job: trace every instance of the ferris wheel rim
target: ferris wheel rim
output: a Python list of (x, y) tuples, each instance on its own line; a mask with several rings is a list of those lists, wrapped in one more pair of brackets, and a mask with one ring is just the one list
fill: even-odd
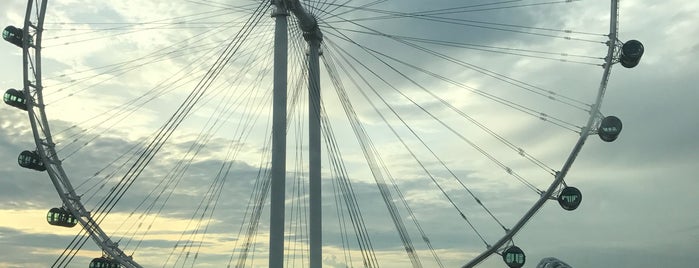
[(505, 236), (489, 247), (483, 252), (463, 266), (463, 268), (471, 268), (480, 263), (493, 254), (503, 249), (524, 226), (543, 206), (546, 202), (552, 198), (555, 192), (560, 185), (564, 184), (564, 180), (569, 170), (572, 166), (587, 139), (593, 133), (593, 128), (601, 118), (601, 107), (605, 93), (607, 88), (612, 67), (614, 63), (614, 57), (617, 52), (618, 32), (619, 25), (618, 24), (619, 11), (618, 4), (619, 0), (610, 0), (611, 4), (610, 13), (610, 28), (609, 39), (607, 43), (608, 49), (607, 55), (605, 59), (604, 69), (599, 88), (586, 125), (582, 130), (579, 138), (561, 169), (562, 170), (556, 172), (555, 178), (546, 191), (542, 193), (540, 198), (515, 225), (514, 227), (508, 230)]
[[(63, 204), (74, 217), (92, 239), (103, 251), (126, 267), (140, 268), (140, 265), (118, 248), (118, 244), (112, 241), (93, 218), (91, 214), (84, 206), (81, 201), (81, 197), (77, 195), (67, 175), (62, 166), (62, 162), (58, 157), (45, 110), (43, 99), (43, 92), (41, 66), (41, 56), (43, 29), (48, 0), (41, 0), (40, 5), (34, 0), (28, 0), (23, 29), (24, 34), (23, 59), (24, 92), (26, 96), (35, 96), (27, 98), (27, 111), (38, 155), (42, 158), (48, 174)], [(30, 29), (34, 29), (36, 33), (33, 37), (33, 43), (28, 42)], [(33, 25), (32, 16), (36, 14), (37, 24)], [(34, 85), (30, 81), (30, 76), (34, 76)], [(33, 48), (34, 54), (30, 53)]]

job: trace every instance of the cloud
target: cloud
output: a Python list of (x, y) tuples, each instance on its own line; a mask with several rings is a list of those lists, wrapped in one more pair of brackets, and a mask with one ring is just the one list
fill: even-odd
[[(552, 200), (514, 240), (524, 247), (532, 263), (546, 256), (557, 256), (575, 267), (648, 266), (686, 267), (697, 261), (690, 249), (697, 243), (696, 214), (688, 204), (696, 203), (694, 167), (697, 154), (695, 111), (697, 68), (693, 62), (697, 44), (686, 36), (696, 36), (697, 4), (679, 0), (661, 3), (622, 1), (621, 39), (641, 39), (647, 50), (640, 66), (632, 70), (614, 67), (602, 113), (621, 117), (625, 127), (618, 141), (607, 144), (591, 136), (566, 180), (583, 191), (584, 202), (576, 212), (564, 212)], [(44, 66), (52, 130), (57, 134), (65, 168), (89, 209), (94, 209), (125, 172), (117, 167), (126, 161), (125, 157), (90, 179), (98, 171), (123, 153), (144, 148), (141, 139), (161, 126), (205, 71), (240, 25), (217, 29), (204, 39), (173, 48), (166, 46), (195, 35), (202, 25), (217, 24), (231, 16), (212, 17), (180, 26), (143, 30), (149, 26), (130, 25), (139, 31), (120, 35), (88, 22), (143, 22), (217, 10), (209, 6), (118, 1), (87, 5), (81, 1), (51, 2), (50, 22), (80, 22), (70, 26), (52, 24), (46, 34), (63, 37), (46, 42)], [(266, 171), (265, 140), (268, 134), (268, 106), (271, 79), (257, 77), (267, 72), (271, 63), (271, 19), (266, 18), (242, 50), (192, 115), (174, 135), (102, 225), (114, 238), (127, 240), (131, 233), (141, 234), (152, 228), (135, 257), (144, 264), (160, 265), (179, 240), (178, 250), (202, 237), (192, 233), (209, 228), (198, 262), (202, 267), (226, 265), (232, 249), (245, 237), (238, 234), (259, 173)], [(477, 150), (471, 147), (377, 78), (384, 79), (506, 165), (542, 189), (550, 183), (551, 176), (462, 118), (420, 89), (409, 78), (458, 107), (553, 168), (559, 169), (578, 135), (542, 121), (453, 84), (388, 59), (382, 58), (406, 76), (387, 69), (385, 64), (327, 33), (326, 42), (337, 42), (377, 73), (377, 77), (353, 63), (367, 80), (358, 84), (366, 91), (371, 84), (483, 202), (509, 228), (538, 197)], [(0, 110), (0, 177), (0, 215), (11, 219), (0, 225), (0, 243), (5, 245), (0, 267), (15, 267), (19, 263), (40, 268), (53, 261), (78, 229), (55, 229), (44, 222), (47, 209), (61, 205), (46, 174), (22, 169), (15, 164), (18, 152), (34, 147), (25, 114), (4, 105)], [(460, 266), (485, 247), (351, 82), (359, 76), (340, 72), (356, 111), (414, 213), (447, 267)], [(404, 267), (409, 264), (389, 216), (328, 77), (323, 75), (324, 99), (377, 254), (385, 267)], [(437, 52), (588, 103), (599, 85), (600, 67), (419, 43)], [(561, 52), (603, 57), (605, 44), (591, 44), (412, 19), (360, 21), (377, 13), (359, 9), (342, 16), (387, 33), (484, 45), (548, 51), (559, 57)], [(383, 37), (346, 32), (355, 41), (458, 82), (579, 125), (585, 122), (587, 112), (572, 109), (463, 66)], [(606, 33), (607, 6), (578, 1), (558, 6), (452, 14), (447, 17)], [(429, 171), (490, 242), (504, 233), (455, 181), (375, 95), (369, 96)], [(326, 172), (324, 184), (325, 266), (344, 267), (345, 259), (330, 172)], [(296, 148), (306, 150), (304, 102), (300, 101), (289, 127), (289, 184), (295, 183), (291, 173), (298, 165)], [(0, 82), (6, 87), (21, 87), (20, 57), (16, 48), (3, 44)], [(454, 1), (403, 1), (372, 6), (377, 9), (411, 11), (454, 7)], [(434, 263), (407, 211), (392, 191), (402, 219), (426, 267)], [(170, 54), (128, 71), (103, 74), (96, 67), (152, 55), (153, 51)], [(254, 243), (254, 267), (267, 264), (267, 210)], [(208, 141), (194, 140), (218, 105), (227, 105), (228, 113), (215, 114), (222, 126)], [(119, 118), (111, 108), (140, 96), (159, 96), (134, 112)], [(15, 24), (22, 20), (24, 2), (9, 1), (2, 18)], [(221, 187), (223, 193), (210, 220), (211, 207), (194, 212), (201, 202), (212, 196), (209, 187)], [(302, 206), (308, 195), (299, 188), (287, 192), (288, 205)], [(306, 246), (302, 222), (301, 228), (288, 231), (290, 246)], [(183, 172), (176, 164), (198, 145), (206, 145)], [(290, 70), (298, 74), (304, 48), (293, 48)], [(100, 252), (90, 243), (75, 263), (86, 263)], [(232, 168), (225, 185), (211, 184), (222, 166)], [(350, 231), (353, 264), (359, 265), (360, 254)], [(324, 21), (345, 28), (361, 29), (333, 17)], [(502, 267), (498, 255), (485, 262), (482, 267)], [(168, 80), (182, 69), (190, 70), (183, 81)], [(148, 227), (168, 194), (171, 198), (152, 226)], [(81, 122), (85, 119), (104, 114), (101, 118), (123, 120)], [(341, 52), (331, 46), (324, 57), (338, 56)], [(230, 147), (238, 151), (236, 158), (226, 159)], [(304, 87), (292, 77), (289, 85)], [(181, 181), (169, 174), (180, 170)], [(151, 204), (154, 210), (143, 212)]]

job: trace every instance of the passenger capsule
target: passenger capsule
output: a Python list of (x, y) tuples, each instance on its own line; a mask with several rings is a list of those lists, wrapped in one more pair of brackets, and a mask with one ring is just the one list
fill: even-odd
[(12, 26), (7, 26), (3, 31), (2, 35), (3, 39), (19, 47), (23, 47), (23, 41), (22, 43), (23, 35), (23, 30), (19, 28)]
[(618, 137), (621, 131), (623, 126), (621, 120), (614, 116), (608, 116), (603, 119), (598, 129), (598, 134), (601, 139), (606, 142), (611, 142), (615, 141)]
[(621, 50), (620, 58), (620, 62), (624, 67), (628, 68), (632, 68), (638, 65), (644, 53), (644, 47), (642, 43), (636, 40), (630, 40), (623, 44)]
[(11, 88), (6, 91), (3, 98), (5, 103), (9, 105), (26, 111), (27, 110), (26, 99), (23, 92)]
[(114, 260), (103, 257), (99, 257), (101, 258), (96, 258), (91, 261), (89, 265), (89, 268), (120, 268), (121, 266), (119, 263)]
[(22, 167), (35, 170), (38, 171), (44, 171), (47, 169), (46, 168), (41, 158), (37, 152), (35, 151), (23, 151), (18, 157), (18, 164)]
[(571, 211), (577, 209), (580, 204), (582, 200), (582, 194), (577, 188), (573, 187), (565, 187), (559, 195), (557, 199), (561, 207), (566, 210)]
[(69, 227), (74, 227), (78, 222), (74, 215), (65, 209), (63, 208), (51, 208), (47, 214), (47, 219), (48, 223), (55, 226)]
[(523, 251), (518, 247), (513, 245), (507, 249), (502, 253), (503, 260), (504, 260), (508, 267), (513, 268), (520, 268), (524, 266), (526, 259), (526, 257)]
[(538, 265), (535, 267), (540, 268), (572, 268), (571, 266), (564, 262), (556, 258), (552, 257), (549, 257), (542, 259)]

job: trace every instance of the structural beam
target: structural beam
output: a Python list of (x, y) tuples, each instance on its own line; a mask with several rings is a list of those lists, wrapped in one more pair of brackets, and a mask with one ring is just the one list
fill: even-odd
[(288, 43), (288, 23), (287, 18), (290, 12), (294, 14), (309, 46), (308, 62), (309, 66), (309, 189), (309, 228), (310, 268), (322, 268), (322, 219), (321, 148), (320, 115), (320, 89), (319, 66), (320, 45), (322, 41), (322, 36), (315, 17), (304, 9), (298, 0), (271, 0), (275, 8), (273, 15), (275, 19), (275, 26), (273, 116), (272, 163), (271, 203), (270, 228), (270, 243), (269, 268), (282, 268), (284, 263), (285, 187), (286, 163), (287, 87)]
[(321, 133), (320, 118), (321, 104), (319, 65), (320, 47), (323, 37), (315, 17), (304, 9), (298, 0), (287, 0), (288, 7), (297, 19), (303, 35), (309, 46), (308, 58), (309, 104), (309, 250), (310, 268), (322, 268), (322, 212), (321, 143)]
[(271, 268), (282, 268), (284, 263), (284, 241), (285, 207), (286, 162), (286, 135), (287, 113), (287, 83), (288, 53), (288, 24), (287, 20), (288, 14), (287, 10), (282, 0), (274, 0), (275, 8), (272, 15), (275, 19), (275, 33), (273, 93), (273, 123), (271, 177), (270, 210), (269, 266)]
[(309, 47), (308, 63), (309, 69), (309, 219), (310, 268), (318, 268), (322, 267), (322, 202), (321, 157), (321, 138), (320, 113), (321, 109), (320, 100), (321, 96), (320, 91), (319, 61), (321, 40), (313, 38), (308, 39)]

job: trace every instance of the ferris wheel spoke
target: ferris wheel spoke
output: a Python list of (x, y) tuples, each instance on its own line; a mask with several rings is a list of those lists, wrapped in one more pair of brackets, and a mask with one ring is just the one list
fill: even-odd
[[(57, 47), (109, 38), (138, 33), (146, 31), (169, 29), (176, 30), (186, 29), (188, 27), (195, 27), (205, 29), (209, 31), (221, 28), (225, 26), (228, 27), (240, 22), (210, 22), (212, 18), (226, 17), (237, 14), (241, 11), (250, 12), (254, 11), (251, 4), (248, 8), (228, 8), (209, 11), (177, 17), (144, 22), (124, 23), (107, 23), (85, 22), (62, 22), (54, 23), (54, 25), (68, 25), (73, 27), (66, 29), (55, 28), (57, 29), (47, 28), (47, 30), (58, 31), (69, 31), (73, 32), (83, 30), (72, 25), (88, 25), (92, 26), (119, 25), (111, 27), (94, 29), (91, 27), (79, 32), (64, 36), (54, 36), (50, 41), (59, 41), (67, 37), (72, 38), (94, 34), (101, 36), (95, 37), (89, 37), (74, 41), (65, 41), (61, 44), (55, 43), (49, 43), (46, 47)], [(124, 31), (107, 35), (101, 33), (110, 31)], [(188, 26), (191, 24), (202, 24), (210, 27), (192, 26)]]
[[(364, 264), (373, 267), (378, 265), (378, 261), (375, 254), (360, 207), (357, 201), (356, 195), (351, 184), (347, 170), (343, 162), (337, 145), (337, 141), (333, 138), (332, 131), (329, 120), (325, 119), (325, 124), (322, 125), (325, 131), (326, 146), (331, 153), (331, 167), (338, 175), (339, 183), (346, 208), (347, 207), (349, 216), (355, 232), (355, 237), (361, 253)], [(336, 78), (338, 74), (333, 65), (326, 65), (326, 66), (331, 77), (331, 81), (335, 87), (339, 89), (344, 88), (342, 81)]]
[[(357, 33), (375, 36), (380, 36), (400, 41), (405, 43), (412, 42), (435, 45), (446, 47), (467, 49), (498, 54), (531, 58), (573, 63), (578, 64), (596, 66), (600, 66), (602, 64), (568, 59), (569, 58), (591, 59), (599, 61), (603, 60), (604, 58), (585, 55), (579, 55), (562, 52), (539, 51), (527, 49), (504, 47), (499, 47), (469, 43), (464, 43), (435, 39), (431, 39), (401, 35), (391, 35), (383, 33), (338, 27), (333, 27), (335, 30), (350, 33)], [(565, 103), (572, 106), (576, 104)], [(578, 104), (585, 104), (578, 101)], [(578, 107), (580, 109), (585, 109)]]
[[(105, 119), (95, 125), (100, 126), (104, 126), (109, 121), (111, 121), (109, 127), (104, 128), (101, 132), (84, 144), (85, 145), (100, 136), (108, 132), (122, 121), (127, 119), (138, 110), (143, 108), (147, 104), (157, 98), (162, 96), (166, 93), (163, 89), (168, 89), (168, 93), (174, 89), (181, 87), (181, 85), (175, 85), (173, 87), (165, 86), (161, 86), (154, 88), (148, 93), (141, 95), (130, 101), (125, 105), (119, 106), (112, 110), (99, 115), (97, 115), (83, 122), (81, 125), (99, 117), (103, 117)], [(83, 136), (87, 135), (88, 131), (84, 131), (79, 134), (76, 134), (67, 138), (74, 140), (69, 144), (64, 145), (67, 146), (76, 142), (80, 139), (77, 135)], [(164, 81), (162, 85), (178, 83), (190, 75), (187, 74), (180, 74), (178, 79), (171, 79), (173, 83), (166, 83)], [(67, 158), (81, 149), (85, 147), (82, 146), (66, 157)], [(187, 83), (196, 80), (196, 75), (195, 77), (183, 82)], [(250, 61), (251, 57), (248, 57), (248, 61)], [(108, 113), (112, 113), (107, 118)], [(176, 76), (171, 76), (171, 78), (178, 77)], [(215, 93), (215, 96), (220, 93)]]
[[(401, 138), (393, 127), (389, 124), (388, 124), (386, 119), (378, 110), (374, 104), (369, 101), (374, 109), (377, 113), (387, 125), (391, 131), (403, 145), (403, 146), (422, 169), (425, 175), (429, 177), (434, 184), (438, 187), (440, 191), (472, 229), (486, 245), (488, 245), (486, 241), (464, 213), (454, 202), (452, 197), (445, 191), (443, 187), (427, 169), (424, 163), (418, 159), (414, 152), (408, 147), (403, 138)], [(358, 134), (357, 138), (360, 140), (367, 140), (362, 143), (367, 143), (372, 148), (371, 153), (375, 157), (368, 157), (367, 161), (373, 162), (369, 166), (383, 166), (385, 170), (385, 164), (380, 164), (377, 162), (383, 162), (380, 156), (377, 152), (370, 139)], [(384, 185), (386, 184), (378, 171), (374, 171), (374, 175), (377, 180), (377, 185)], [(358, 128), (363, 129), (360, 123), (355, 119), (351, 119), (355, 121)], [(370, 100), (370, 99), (362, 90), (362, 93), (365, 99)], [(350, 103), (349, 99), (344, 99), (342, 103)], [(383, 190), (381, 195), (386, 195), (389, 193), (385, 190)], [(348, 112), (347, 115), (356, 114), (353, 112)], [(358, 133), (365, 133), (364, 129)], [(345, 96), (346, 92), (339, 95)], [(349, 105), (347, 105), (350, 109), (354, 109)], [(389, 105), (389, 107), (395, 114), (395, 110), (391, 109)], [(386, 102), (379, 95), (379, 98)], [(387, 172), (388, 177), (392, 176)], [(340, 66), (345, 72), (344, 67)], [(366, 83), (366, 79), (362, 78)], [(393, 208), (389, 208), (389, 210), (393, 210)]]
[[(329, 34), (334, 36), (351, 44), (359, 47), (375, 58), (379, 56), (401, 64), (449, 83), (456, 85), (487, 98), (523, 112), (569, 130), (579, 132), (580, 127), (543, 112), (527, 107), (516, 102), (495, 95), (482, 90), (465, 85), (430, 71), (389, 55), (385, 53), (358, 43), (354, 41), (342, 32), (336, 30), (337, 33), (329, 32)], [(558, 97), (558, 94), (551, 91), (542, 89), (506, 76), (452, 57), (422, 46), (395, 38), (359, 24), (352, 22), (352, 24), (373, 32), (380, 36), (387, 37), (400, 43), (444, 60), (447, 62), (456, 64), (522, 89), (547, 98), (553, 101), (561, 102), (575, 108), (588, 112), (590, 111), (575, 105), (561, 100), (568, 97)], [(330, 26), (331, 30), (334, 27)]]
[[(412, 99), (392, 86), (390, 83), (384, 80), (374, 72), (370, 70), (371, 73), (377, 77), (377, 79), (386, 83), (391, 88), (395, 90), (403, 97), (409, 100), (414, 105), (418, 107), (432, 118), (438, 122), (444, 127), (451, 132), (462, 139), (465, 142), (481, 153), (485, 156), (490, 159), (508, 173), (518, 179), (537, 193), (538, 194), (542, 192), (500, 161), (484, 150), (478, 145), (473, 142), (472, 141), (456, 131), (450, 126), (445, 123)], [(407, 76), (386, 63), (382, 61), (382, 63), (387, 64), (391, 70), (392, 69), (400, 74), (407, 80), (426, 91), (426, 89)], [(357, 64), (366, 68), (367, 67), (350, 55), (347, 57), (353, 58)], [(364, 98), (371, 103), (371, 99), (364, 94)], [(395, 112), (384, 99), (384, 103), (395, 113)], [(375, 94), (379, 95), (376, 90), (373, 90)], [(367, 79), (361, 79), (366, 83)], [(368, 88), (374, 88), (369, 85)], [(406, 122), (403, 119), (402, 122)], [(519, 153), (521, 150), (517, 150)], [(360, 88), (362, 87), (356, 86)]]
[[(382, 20), (395, 19), (415, 19), (446, 23), (454, 23), (465, 26), (495, 30), (508, 31), (518, 33), (538, 35), (543, 36), (554, 37), (556, 36), (526, 32), (512, 29), (522, 29), (537, 30), (545, 32), (556, 32), (570, 34), (576, 34), (596, 36), (605, 36), (604, 34), (558, 29), (528, 26), (516, 24), (510, 24), (468, 19), (456, 18), (437, 15), (467, 15), (467, 13), (472, 13), (492, 11), (497, 11), (505, 9), (514, 9), (563, 4), (568, 4), (575, 1), (565, 1), (543, 2), (519, 5), (502, 6), (502, 4), (516, 2), (521, 2), (521, 0), (481, 4), (477, 4), (458, 7), (452, 7), (439, 9), (408, 12), (403, 12), (390, 10), (374, 9), (363, 7), (352, 7), (353, 10), (357, 10), (368, 13), (375, 14), (375, 16), (352, 19), (353, 22)], [(337, 17), (345, 13), (338, 14), (328, 14), (328, 19)], [(327, 21), (332, 23), (343, 22), (347, 22), (343, 19), (336, 21)], [(501, 5), (500, 7), (479, 8), (486, 6), (492, 6), (494, 5)], [(581, 41), (590, 41), (582, 39), (573, 39)]]
[[(378, 98), (391, 112), (410, 132), (414, 138), (418, 140), (440, 164), (473, 198), (500, 226), (504, 231), (506, 228), (479, 199), (474, 194), (450, 168), (446, 164), (425, 141), (407, 122), (386, 100), (375, 88), (367, 83), (368, 86)], [(441, 188), (434, 178), (426, 168), (422, 161), (418, 159), (417, 155), (413, 152), (396, 130), (388, 121), (371, 100), (372, 98), (368, 97), (364, 91), (360, 89), (361, 92), (365, 100), (370, 103), (374, 110), (381, 118), (384, 123), (389, 127), (391, 131), (411, 155), (413, 159), (415, 159), (429, 177), (434, 181), (437, 186)], [(368, 68), (355, 60), (356, 64), (366, 68)], [(395, 183), (394, 185), (399, 194), (400, 192)], [(346, 57), (344, 56), (353, 57), (345, 53), (342, 57)], [(361, 78), (366, 84), (367, 78)], [(437, 118), (433, 117), (434, 119), (443, 123)], [(413, 101), (414, 105), (421, 106)], [(490, 134), (496, 135), (491, 130)], [(383, 81), (388, 84), (388, 81), (382, 80)], [(537, 193), (541, 193), (540, 192), (537, 188)], [(353, 68), (355, 72), (356, 74), (356, 69)], [(447, 194), (447, 199), (450, 199)], [(391, 87), (395, 89), (392, 85)]]
[[(193, 106), (201, 97), (200, 97), (205, 91), (199, 89), (198, 95), (190, 95), (190, 98), (182, 104), (188, 106), (181, 106), (177, 113), (171, 118), (167, 125), (164, 126), (157, 135), (155, 139), (148, 146), (148, 151), (141, 155), (141, 156), (135, 165), (133, 165), (131, 169), (124, 178), (125, 184), (132, 185), (132, 181), (137, 177), (129, 174), (139, 175), (158, 150), (162, 148), (162, 144), (172, 135), (172, 131), (180, 124), (182, 119), (190, 112)], [(120, 199), (123, 195), (123, 191), (119, 190), (122, 194), (118, 194)], [(122, 185), (119, 189), (126, 189)]]

